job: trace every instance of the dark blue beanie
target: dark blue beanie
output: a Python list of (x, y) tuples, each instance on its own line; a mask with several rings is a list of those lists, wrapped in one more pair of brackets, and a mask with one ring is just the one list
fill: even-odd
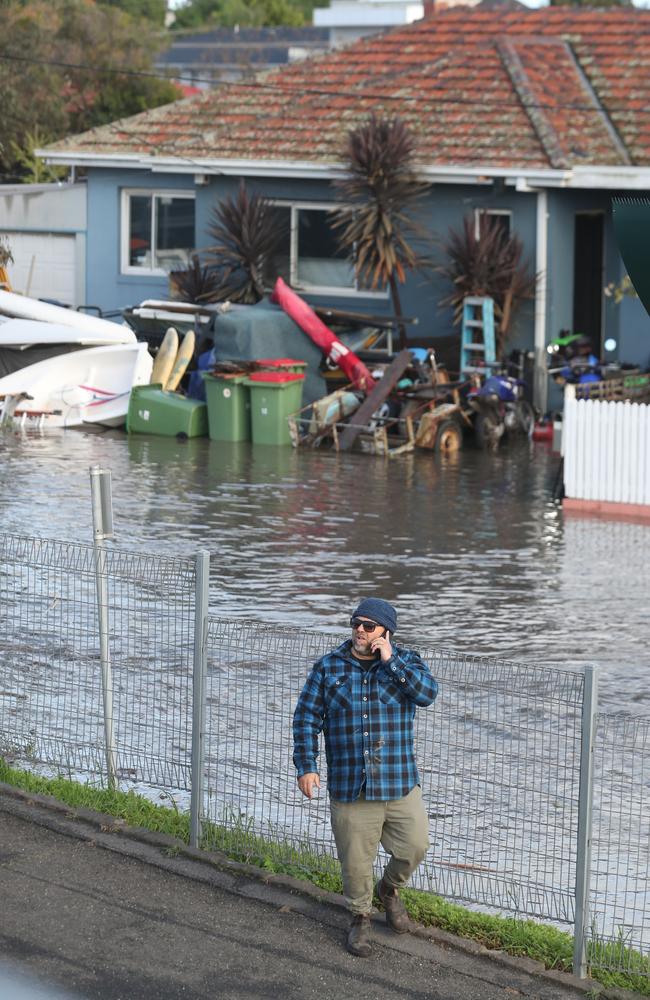
[(395, 608), (386, 601), (376, 598), (369, 598), (361, 601), (351, 617), (364, 617), (368, 618), (387, 629), (392, 633), (396, 632), (397, 624), (397, 614)]

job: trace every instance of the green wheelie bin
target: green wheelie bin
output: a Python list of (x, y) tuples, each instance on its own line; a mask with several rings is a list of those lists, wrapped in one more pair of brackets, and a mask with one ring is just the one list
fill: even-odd
[(288, 417), (301, 408), (304, 375), (298, 372), (278, 371), (258, 371), (249, 376), (246, 381), (250, 391), (251, 401), (251, 428), (253, 444), (290, 445), (291, 441), (288, 421)]
[(142, 433), (170, 437), (183, 435), (189, 438), (207, 435), (208, 431), (207, 409), (205, 403), (193, 399), (189, 399), (177, 392), (165, 391), (160, 384), (133, 386), (131, 392), (126, 423), (128, 433)]
[(209, 435), (211, 440), (236, 442), (251, 440), (250, 397), (246, 374), (213, 374), (205, 373), (203, 376), (205, 388), (208, 415)]

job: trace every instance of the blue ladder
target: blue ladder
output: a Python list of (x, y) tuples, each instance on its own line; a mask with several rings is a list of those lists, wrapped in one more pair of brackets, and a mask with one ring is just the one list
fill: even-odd
[(461, 336), (461, 346), (460, 369), (461, 375), (476, 373), (489, 374), (491, 364), (495, 364), (496, 358), (494, 316), (494, 303), (491, 297), (466, 297), (463, 301), (463, 314)]

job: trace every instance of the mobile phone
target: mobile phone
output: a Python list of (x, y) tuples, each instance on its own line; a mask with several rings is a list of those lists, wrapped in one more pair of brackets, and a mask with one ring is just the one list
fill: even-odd
[[(390, 641), (390, 631), (386, 630), (383, 636), (378, 638), (384, 638)], [(376, 639), (372, 641), (371, 646), (371, 648), (374, 652), (376, 649), (376, 644), (378, 640)]]

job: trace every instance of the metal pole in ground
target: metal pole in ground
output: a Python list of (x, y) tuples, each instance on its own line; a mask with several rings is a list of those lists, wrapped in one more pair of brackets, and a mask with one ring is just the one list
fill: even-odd
[(109, 639), (109, 617), (108, 586), (106, 571), (106, 552), (102, 543), (107, 539), (113, 537), (113, 528), (111, 478), (110, 470), (103, 470), (98, 466), (92, 466), (90, 470), (93, 528), (93, 539), (100, 646), (101, 675), (104, 719), (105, 753), (108, 785), (111, 789), (117, 786), (116, 756), (113, 729), (113, 694)]
[(592, 666), (586, 666), (585, 671), (585, 684), (582, 714), (580, 776), (577, 840), (573, 973), (580, 978), (584, 978), (586, 974), (586, 934), (589, 924), (589, 906), (591, 862), (593, 780), (593, 756), (598, 698), (598, 670)]
[(190, 846), (199, 848), (201, 836), (201, 820), (204, 797), (204, 766), (205, 702), (205, 681), (207, 669), (207, 637), (209, 598), (209, 581), (210, 561), (209, 552), (201, 550), (196, 557), (194, 656), (193, 661), (193, 705), (191, 773), (190, 834)]

